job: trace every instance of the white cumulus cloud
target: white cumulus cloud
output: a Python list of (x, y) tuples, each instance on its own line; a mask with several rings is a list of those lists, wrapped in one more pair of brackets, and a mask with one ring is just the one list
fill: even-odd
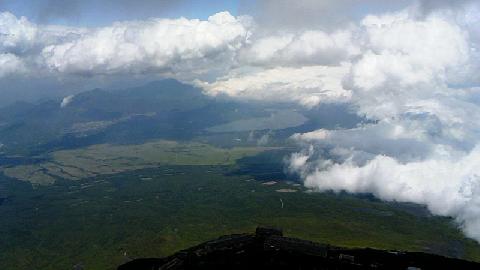
[(351, 28), (332, 33), (316, 30), (309, 30), (298, 33), (282, 33), (270, 36), (265, 36), (253, 41), (251, 46), (246, 48), (240, 55), (241, 60), (253, 65), (268, 66), (291, 66), (298, 65), (302, 66), (309, 65), (338, 65), (347, 60), (359, 54), (360, 50), (354, 42), (353, 32)]
[(116, 23), (112, 26), (93, 29), (80, 36), (79, 38), (47, 46), (43, 49), (42, 54), (46, 64), (50, 69), (64, 73), (90, 74), (141, 73), (152, 71), (161, 72), (165, 70), (173, 72), (200, 72), (216, 63), (231, 63), (232, 54), (245, 42), (249, 35), (247, 19), (233, 17), (227, 11), (210, 16), (207, 21), (184, 19), (155, 19), (144, 21)]
[(153, 19), (142, 21), (117, 22), (110, 26), (95, 28), (80, 28), (51, 25), (37, 25), (28, 21), (25, 17), (18, 18), (9, 12), (1, 12), (0, 17), (0, 52), (9, 53), (25, 63), (29, 71), (34, 74), (40, 71), (53, 73), (59, 76), (78, 75), (88, 75), (92, 76), (107, 75), (151, 73), (152, 74), (178, 74), (178, 77), (190, 77), (209, 72), (216, 66), (220, 69), (226, 69), (233, 64), (236, 51), (240, 49), (247, 40), (250, 34), (249, 28), (251, 23), (249, 17), (235, 17), (227, 12), (222, 12), (212, 15), (206, 20), (188, 19), (184, 18), (174, 19)]
[(17, 73), (24, 71), (24, 67), (22, 62), (20, 58), (19, 58), (13, 54), (7, 53), (3, 53), (5, 54), (0, 54), (0, 78), (7, 75)]
[(343, 65), (334, 67), (326, 66), (308, 66), (296, 68), (292, 67), (279, 67), (257, 71), (257, 70), (244, 73), (238, 73), (232, 72), (226, 76), (212, 83), (198, 83), (210, 95), (226, 94), (232, 97), (245, 99), (275, 101), (278, 102), (297, 102), (307, 107), (312, 107), (321, 103), (336, 102), (340, 101), (345, 102), (349, 100), (351, 92), (342, 87), (341, 80), (345, 76), (349, 69), (349, 65)]
[(399, 12), (376, 16), (367, 16), (361, 23), (361, 56), (353, 62), (350, 71), (344, 80), (344, 88), (352, 91), (351, 102), (358, 114), (367, 118), (369, 122), (353, 129), (339, 130), (320, 130), (304, 134), (298, 134), (293, 137), (308, 149), (291, 157), (291, 168), (303, 176), (306, 186), (319, 190), (328, 190), (371, 193), (382, 199), (424, 204), (435, 214), (454, 217), (468, 236), (480, 240), (480, 142), (480, 119), (479, 88), (471, 87), (474, 76), (470, 67), (476, 65), (473, 48), (477, 45), (462, 20), (448, 12), (433, 12), (419, 18), (411, 9)]

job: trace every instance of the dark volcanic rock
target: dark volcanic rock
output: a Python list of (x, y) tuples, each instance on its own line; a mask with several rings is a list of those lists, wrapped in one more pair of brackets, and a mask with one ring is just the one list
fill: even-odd
[(212, 241), (207, 242), (162, 259), (137, 259), (120, 266), (117, 270), (141, 270), (214, 269), (292, 269), (305, 270), (316, 269), (320, 270), (339, 269), (386, 269), (393, 270), (400, 269), (404, 270), (417, 269), (480, 269), (480, 264), (466, 261), (418, 252), (409, 252), (387, 251), (371, 249), (349, 249), (336, 247), (293, 238), (284, 237), (280, 229), (257, 228), (256, 234), (244, 234), (224, 236)]

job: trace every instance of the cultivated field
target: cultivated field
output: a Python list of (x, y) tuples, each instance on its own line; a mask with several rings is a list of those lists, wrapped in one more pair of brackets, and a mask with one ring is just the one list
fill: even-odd
[(231, 165), (241, 158), (254, 155), (273, 148), (263, 147), (247, 147), (219, 148), (206, 144), (190, 142), (184, 143), (162, 140), (159, 140), (142, 144), (130, 145), (118, 145), (102, 144), (79, 149), (57, 151), (50, 154), (49, 161), (37, 164), (16, 166), (3, 169), (4, 174), (10, 177), (40, 185), (52, 184), (57, 179), (78, 180), (84, 178), (107, 174), (112, 174), (146, 168), (152, 168), (164, 165)]

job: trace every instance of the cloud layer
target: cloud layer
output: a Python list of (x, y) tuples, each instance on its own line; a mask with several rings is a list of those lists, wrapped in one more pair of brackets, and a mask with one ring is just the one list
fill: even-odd
[(480, 240), (480, 146), (480, 109), (478, 96), (480, 88), (468, 87), (476, 84), (473, 66), (477, 65), (476, 49), (478, 45), (473, 41), (462, 17), (443, 11), (434, 12), (424, 17), (418, 17), (411, 9), (379, 16), (368, 16), (361, 21), (361, 56), (353, 62), (350, 70), (344, 79), (344, 88), (352, 91), (351, 103), (359, 114), (372, 121), (350, 130), (319, 130), (309, 133), (296, 135), (295, 139), (305, 145), (305, 151), (292, 155), (290, 167), (302, 175), (307, 186), (313, 189), (371, 193), (382, 199), (424, 204), (435, 214), (455, 217), (468, 236)]
[(117, 23), (113, 26), (94, 30), (75, 40), (48, 46), (43, 49), (41, 54), (49, 68), (61, 72), (85, 74), (142, 73), (152, 70), (160, 71), (167, 70), (171, 72), (186, 71), (196, 72), (222, 62), (231, 62), (231, 52), (237, 50), (248, 37), (248, 31), (242, 21), (225, 12), (213, 15), (206, 21), (181, 19), (171, 20), (154, 20), (139, 22)]
[[(44, 69), (61, 74), (98, 75), (120, 74), (181, 72), (201, 73), (215, 64), (232, 64), (232, 53), (239, 49), (248, 37), (248, 22), (242, 18), (235, 18), (225, 11), (212, 16), (206, 21), (190, 20), (182, 18), (173, 20), (165, 19), (153, 19), (146, 21), (120, 22), (108, 27), (90, 29), (72, 28), (53, 26), (41, 26), (30, 23), (26, 18), (17, 18), (9, 13), (0, 13), (0, 48), (12, 58), (16, 57), (19, 62), (27, 62), (32, 72), (36, 69)], [(5, 73), (4, 67), (0, 67), (0, 74)]]
[(306, 107), (314, 107), (321, 103), (334, 102), (344, 102), (350, 100), (351, 92), (343, 88), (341, 82), (342, 78), (346, 75), (349, 69), (349, 65), (343, 65), (334, 67), (326, 66), (282, 67), (276, 67), (241, 73), (237, 71), (233, 71), (227, 75), (219, 78), (214, 83), (201, 82), (197, 83), (200, 87), (204, 88), (206, 93), (212, 95), (225, 94), (231, 97), (243, 99), (283, 102), (296, 102)]

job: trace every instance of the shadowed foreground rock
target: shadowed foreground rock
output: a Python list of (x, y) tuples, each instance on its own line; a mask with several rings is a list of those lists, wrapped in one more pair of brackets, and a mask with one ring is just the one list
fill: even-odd
[(292, 269), (305, 270), (316, 269), (320, 270), (327, 269), (400, 269), (404, 270), (431, 269), (480, 269), (480, 264), (466, 261), (418, 252), (401, 252), (370, 249), (349, 249), (336, 247), (293, 238), (283, 237), (281, 230), (264, 228), (257, 228), (256, 234), (243, 234), (224, 236), (177, 253), (165, 258), (136, 259), (118, 267), (118, 270), (210, 269)]

